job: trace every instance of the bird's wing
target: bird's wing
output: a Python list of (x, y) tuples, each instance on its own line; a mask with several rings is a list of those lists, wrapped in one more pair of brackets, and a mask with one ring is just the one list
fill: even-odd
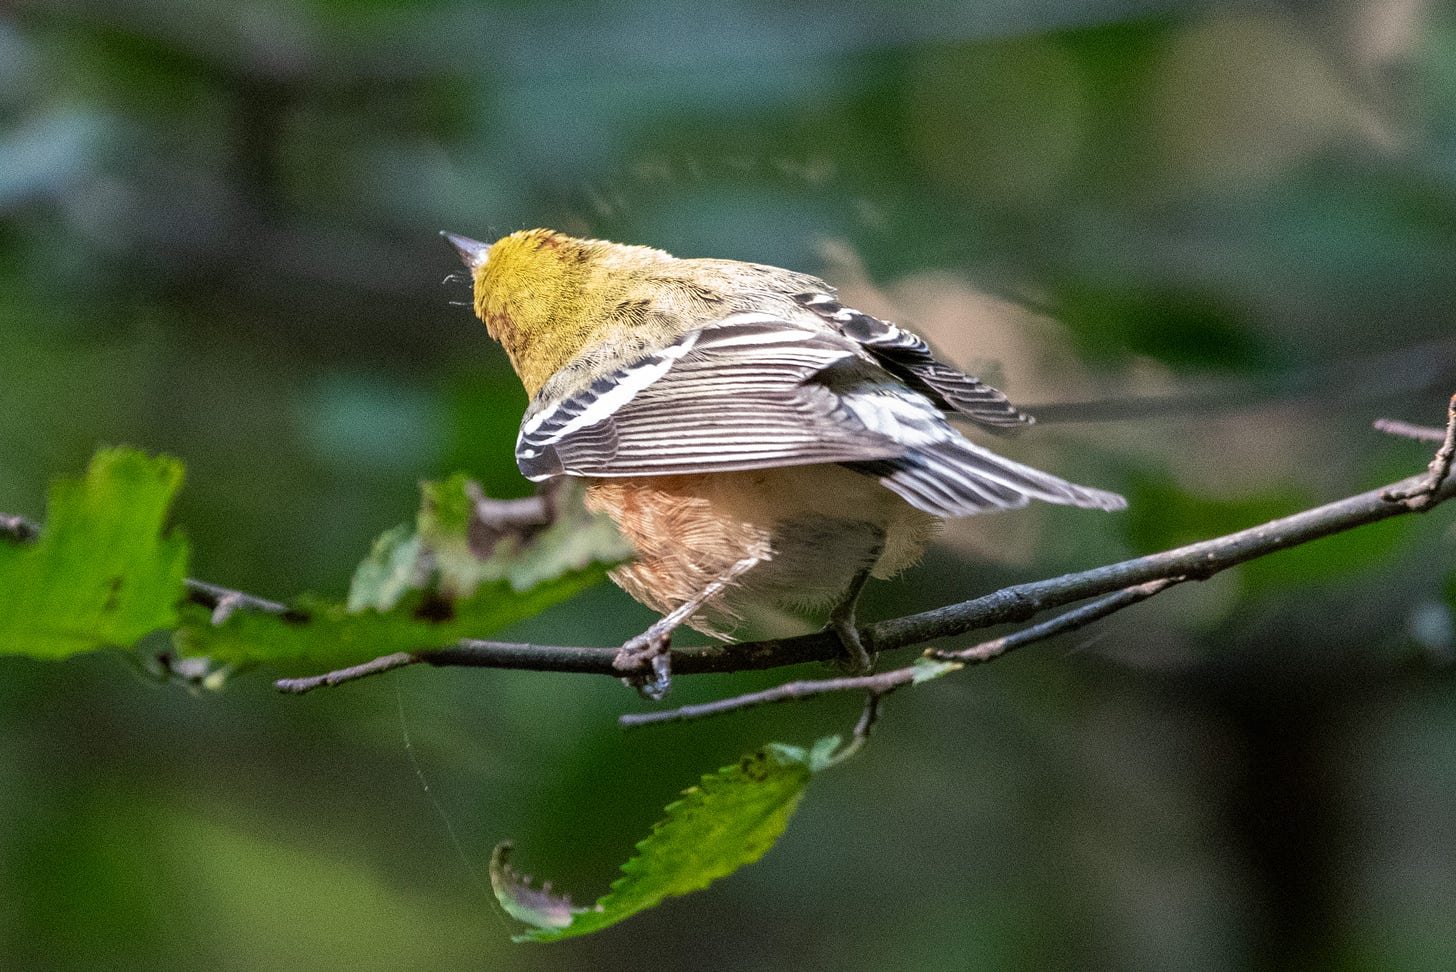
[(928, 344), (916, 334), (870, 315), (844, 306), (830, 293), (810, 292), (797, 295), (795, 299), (846, 336), (857, 342), (889, 371), (923, 394), (942, 411), (961, 415), (978, 424), (996, 430), (1005, 431), (1032, 423), (1033, 419), (1013, 406), (1001, 391), (935, 358)]
[(907, 450), (892, 430), (880, 431), (868, 424), (833, 386), (841, 372), (878, 372), (853, 341), (827, 330), (789, 323), (772, 314), (740, 313), (685, 334), (669, 346), (641, 358), (565, 398), (527, 410), (515, 450), (522, 473), (534, 481), (561, 474), (608, 477), (713, 472), (832, 462), (866, 461), (894, 458)]
[(1075, 485), (997, 455), (970, 442), (948, 425), (936, 404), (864, 354), (858, 341), (830, 330), (791, 322), (771, 314), (741, 313), (696, 330), (565, 397), (540, 396), (524, 417), (516, 449), (519, 468), (532, 481), (559, 475), (616, 477), (717, 472), (836, 462), (874, 478), (918, 508), (944, 518), (1022, 506), (1032, 497), (1055, 503), (1114, 509), (1124, 504), (1121, 497)]

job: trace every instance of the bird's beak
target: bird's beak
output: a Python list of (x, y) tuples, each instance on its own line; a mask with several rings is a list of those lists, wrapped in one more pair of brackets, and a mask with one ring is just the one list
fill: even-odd
[(455, 250), (464, 264), (473, 271), (479, 267), (485, 261), (490, 245), (474, 239), (445, 231), (441, 231), (441, 235)]

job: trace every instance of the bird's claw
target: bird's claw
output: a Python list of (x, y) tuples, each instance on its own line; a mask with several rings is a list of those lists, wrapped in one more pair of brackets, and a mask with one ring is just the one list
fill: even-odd
[(622, 678), (623, 683), (636, 689), (644, 698), (654, 701), (662, 699), (670, 688), (671, 676), (670, 655), (671, 631), (657, 631), (650, 628), (646, 632), (631, 639), (620, 647), (613, 661), (613, 667), (618, 671), (631, 673)]

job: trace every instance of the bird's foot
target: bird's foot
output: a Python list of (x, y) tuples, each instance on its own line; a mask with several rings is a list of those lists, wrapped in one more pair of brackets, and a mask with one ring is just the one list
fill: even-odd
[(636, 689), (643, 697), (653, 701), (661, 700), (669, 690), (671, 681), (670, 650), (673, 627), (654, 624), (641, 634), (625, 642), (619, 649), (613, 661), (614, 670), (627, 673), (622, 679), (623, 683)]
[(872, 670), (874, 663), (874, 657), (866, 648), (859, 634), (852, 605), (848, 611), (836, 610), (829, 619), (828, 629), (836, 634), (844, 650), (844, 658), (839, 662), (851, 675), (865, 674)]

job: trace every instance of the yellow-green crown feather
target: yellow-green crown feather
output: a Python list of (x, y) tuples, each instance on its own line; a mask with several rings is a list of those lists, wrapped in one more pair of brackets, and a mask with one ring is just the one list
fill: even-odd
[(474, 309), (494, 339), (502, 344), (529, 395), (534, 395), (551, 376), (584, 352), (613, 340), (622, 315), (618, 311), (649, 274), (649, 266), (674, 259), (669, 254), (650, 248), (574, 238), (548, 229), (535, 229), (507, 235), (483, 251), (473, 267)]

